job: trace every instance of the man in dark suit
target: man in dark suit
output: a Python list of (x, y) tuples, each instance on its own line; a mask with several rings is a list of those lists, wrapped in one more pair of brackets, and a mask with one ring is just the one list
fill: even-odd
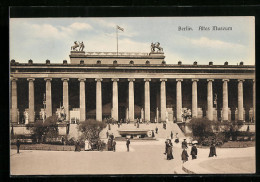
[(182, 149), (187, 148), (188, 148), (187, 143), (185, 138), (184, 141), (182, 143)]
[(191, 144), (193, 145), (191, 149), (191, 153), (190, 154), (192, 155), (192, 159), (196, 159), (197, 157), (197, 149), (196, 144)]
[(127, 152), (129, 152), (130, 139), (127, 139), (126, 144), (127, 148)]
[(20, 142), (20, 140), (18, 138), (16, 142), (17, 150), (18, 155), (19, 154)]

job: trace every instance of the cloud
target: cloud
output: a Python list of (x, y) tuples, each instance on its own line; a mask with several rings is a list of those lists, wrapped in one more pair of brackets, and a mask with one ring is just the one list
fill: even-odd
[(69, 27), (70, 29), (75, 30), (90, 30), (94, 28), (90, 25), (86, 23), (74, 22), (76, 23), (71, 24)]
[(240, 44), (231, 43), (219, 40), (210, 39), (206, 37), (202, 37), (198, 39), (194, 39), (186, 38), (187, 40), (188, 41), (194, 45), (197, 46), (210, 48), (223, 49), (240, 49), (246, 47)]

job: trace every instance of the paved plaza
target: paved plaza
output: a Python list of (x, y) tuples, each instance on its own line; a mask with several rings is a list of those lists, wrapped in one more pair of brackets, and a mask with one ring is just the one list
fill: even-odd
[[(80, 152), (68, 151), (50, 151), (22, 150), (20, 154), (16, 154), (16, 150), (11, 150), (11, 157), (10, 162), (12, 175), (40, 175), (87, 174), (168, 174), (174, 174), (175, 168), (183, 166), (181, 159), (181, 149), (180, 144), (174, 144), (173, 151), (174, 159), (170, 161), (166, 160), (166, 156), (163, 154), (165, 149), (164, 140), (160, 140), (158, 141), (132, 141), (131, 143), (130, 152), (126, 152), (126, 147), (125, 142), (117, 141), (117, 151), (113, 152), (103, 151), (104, 152), (92, 151), (84, 151)], [(250, 173), (255, 170), (254, 157), (254, 148), (245, 148), (241, 149), (217, 149), (218, 158), (210, 159), (211, 162), (204, 162), (209, 159), (208, 156), (209, 149), (199, 149), (198, 160), (185, 163), (185, 166), (190, 169), (196, 168), (198, 170), (210, 173), (219, 169), (211, 169), (215, 166), (220, 166), (229, 160), (222, 160), (221, 159), (229, 157), (236, 157), (235, 161), (229, 163), (236, 164), (241, 163), (242, 158), (248, 157), (247, 164), (245, 162), (243, 168), (239, 169), (232, 168), (231, 174), (232, 173), (237, 170), (237, 173), (241, 173), (241, 169), (245, 173)], [(229, 173), (229, 167), (226, 167), (226, 173)], [(215, 163), (216, 159), (220, 160), (222, 161)], [(201, 163), (193, 166), (191, 166), (196, 163)], [(187, 151), (190, 152), (190, 147)]]

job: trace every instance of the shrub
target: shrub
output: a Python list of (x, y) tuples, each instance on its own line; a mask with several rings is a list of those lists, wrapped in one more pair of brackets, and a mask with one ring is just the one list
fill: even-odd
[(48, 138), (57, 138), (58, 136), (58, 128), (57, 121), (58, 123), (58, 118), (55, 114), (54, 116), (48, 117), (44, 122), (41, 120), (37, 120), (34, 124), (33, 126), (28, 125), (27, 128), (31, 131), (33, 139), (39, 142), (46, 142), (44, 141)]
[(81, 138), (82, 140), (86, 139), (92, 142), (94, 140), (99, 139), (99, 135), (102, 130), (106, 127), (106, 123), (104, 122), (100, 122), (93, 119), (89, 119), (85, 121), (80, 123), (79, 127), (79, 131), (82, 132), (82, 136)]
[(206, 138), (210, 136), (214, 136), (213, 129), (215, 125), (213, 121), (211, 121), (206, 118), (192, 118), (188, 124), (188, 126), (192, 132), (193, 137), (200, 143), (201, 142)]

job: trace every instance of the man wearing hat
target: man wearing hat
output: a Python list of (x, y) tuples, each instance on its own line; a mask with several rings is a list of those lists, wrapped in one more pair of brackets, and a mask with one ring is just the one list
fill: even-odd
[(187, 148), (188, 148), (187, 143), (185, 138), (184, 141), (182, 143), (182, 149)]
[(192, 144), (191, 153), (190, 154), (192, 155), (192, 159), (196, 159), (197, 157), (197, 148), (195, 143)]

